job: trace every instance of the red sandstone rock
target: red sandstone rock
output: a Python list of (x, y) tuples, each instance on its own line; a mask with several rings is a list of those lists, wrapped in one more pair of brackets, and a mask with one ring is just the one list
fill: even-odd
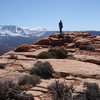
[(82, 36), (90, 36), (91, 34), (91, 32), (84, 32), (83, 31)]
[(58, 38), (58, 34), (54, 34), (49, 37)]
[(76, 32), (75, 35), (79, 36), (86, 37), (91, 35), (91, 32)]
[(87, 39), (80, 39), (76, 41), (76, 46), (80, 47), (78, 46), (82, 45), (90, 45), (91, 43), (91, 41)]
[(44, 38), (39, 40), (35, 43), (33, 44), (38, 45), (45, 45), (58, 46), (62, 46), (66, 43), (72, 43), (73, 41), (73, 37), (69, 36), (70, 35), (65, 35), (65, 37), (63, 38), (58, 38), (57, 35), (58, 34), (54, 35), (55, 36), (52, 35), (49, 37)]
[(68, 43), (70, 44), (65, 44), (65, 47), (68, 48), (74, 48), (75, 47), (75, 43)]
[(96, 36), (96, 38), (93, 38), (95, 39), (93, 40), (100, 41), (100, 36)]
[(49, 44), (50, 40), (49, 42), (49, 37), (44, 38), (39, 40), (35, 43), (33, 44), (38, 45), (49, 45), (50, 43)]
[(32, 48), (31, 45), (25, 44), (22, 45), (18, 47), (13, 51), (17, 52), (27, 52)]

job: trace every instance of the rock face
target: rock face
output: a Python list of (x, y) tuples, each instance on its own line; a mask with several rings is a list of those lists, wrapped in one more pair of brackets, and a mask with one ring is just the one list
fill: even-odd
[(90, 34), (92, 33), (88, 32), (71, 32), (73, 33), (70, 32), (65, 34), (64, 34), (62, 38), (59, 38), (59, 34), (54, 34), (50, 36), (37, 41), (37, 42), (33, 44), (35, 45), (44, 45), (56, 47), (57, 46), (64, 46), (66, 48), (79, 48), (81, 50), (94, 51), (92, 52), (96, 51), (94, 52), (99, 52), (100, 50), (100, 36), (94, 36)]
[[(54, 76), (55, 78), (52, 78), (48, 80), (41, 79), (41, 83), (36, 86), (24, 91), (26, 94), (24, 94), (20, 95), (18, 99), (25, 100), (47, 100), (51, 100), (53, 99), (48, 99), (49, 95), (51, 98), (51, 95), (47, 93), (49, 93), (47, 88), (50, 83), (56, 81), (54, 80), (59, 80), (57, 79), (56, 78), (60, 77), (59, 81), (65, 80), (62, 82), (66, 81), (69, 84), (74, 84), (75, 91), (74, 92), (74, 93), (78, 93), (83, 91), (83, 86), (84, 82), (94, 82), (100, 85), (100, 81), (96, 79), (100, 79), (100, 51), (99, 53), (100, 45), (99, 36), (90, 36), (90, 33), (68, 33), (70, 34), (65, 34), (63, 38), (57, 38), (59, 37), (58, 35), (60, 34), (55, 34), (37, 41), (36, 43), (31, 45), (25, 44), (18, 47), (13, 51), (11, 51), (7, 53), (0, 57), (0, 63), (5, 65), (5, 67), (4, 69), (0, 69), (0, 80), (5, 80), (10, 79), (14, 81), (14, 82), (18, 82), (18, 79), (23, 76), (25, 75), (29, 75), (29, 71), (37, 61), (41, 61), (43, 62), (48, 61), (52, 66), (54, 70)], [(58, 47), (56, 48), (63, 47), (68, 50), (68, 58), (64, 59), (36, 59), (35, 57), (40, 53), (44, 51), (48, 51), (51, 48), (55, 48)], [(95, 50), (93, 51), (85, 50), (88, 46), (88, 49), (90, 45), (91, 46), (95, 47)], [(12, 58), (11, 59), (11, 54), (15, 55), (17, 58), (18, 59)], [(32, 94), (33, 96), (30, 95), (30, 96), (30, 99), (26, 98), (29, 96), (27, 94)], [(63, 79), (65, 76), (66, 80)], [(31, 98), (31, 97), (35, 97), (33, 98)], [(79, 99), (74, 99), (77, 100)]]
[(83, 50), (94, 51), (95, 49), (95, 47), (93, 45), (91, 40), (87, 39), (83, 39), (85, 38), (77, 40), (75, 44), (77, 45), (75, 46)]
[(38, 45), (45, 45), (58, 46), (64, 45), (66, 43), (71, 43), (73, 41), (73, 37), (69, 36), (70, 35), (65, 35), (65, 37), (63, 38), (58, 38), (58, 35), (52, 35), (52, 36), (45, 38), (44, 38), (40, 40), (33, 44)]
[(80, 39), (76, 41), (76, 45), (78, 46), (83, 45), (90, 45), (91, 43), (91, 41), (87, 39)]
[[(59, 38), (59, 35), (61, 34), (54, 34), (50, 36), (39, 40), (35, 43), (33, 44), (38, 45), (46, 45), (57, 46), (61, 46), (67, 43), (76, 43), (76, 47), (77, 45), (78, 47), (82, 44), (83, 45), (89, 45), (93, 42), (89, 39), (87, 39), (85, 38), (90, 36), (90, 33), (89, 32), (85, 32), (83, 33), (76, 33), (78, 34), (75, 33), (71, 34), (67, 33), (69, 34), (64, 34), (62, 38)], [(80, 39), (81, 36), (81, 41)]]
[(27, 44), (24, 44), (18, 47), (13, 51), (18, 52), (28, 52), (29, 50), (30, 48), (31, 50), (31, 46)]
[(82, 32), (80, 33), (79, 31), (79, 33), (75, 35), (79, 36), (86, 37), (91, 35), (91, 32)]
[(100, 57), (97, 57), (85, 55), (74, 55), (73, 57), (77, 60), (85, 62), (88, 62), (100, 65)]
[(24, 44), (20, 46), (14, 49), (16, 50), (13, 51), (18, 52), (30, 52), (43, 48), (41, 47), (45, 47), (47, 46), (35, 45)]
[(75, 46), (75, 43), (67, 43), (63, 45), (67, 48), (75, 48), (76, 44)]
[(100, 41), (100, 36), (96, 36), (96, 38), (93, 38), (95, 39), (93, 40)]

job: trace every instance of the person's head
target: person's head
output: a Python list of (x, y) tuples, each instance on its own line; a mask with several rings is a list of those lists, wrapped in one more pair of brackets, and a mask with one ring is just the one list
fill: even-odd
[(62, 22), (62, 20), (59, 21)]

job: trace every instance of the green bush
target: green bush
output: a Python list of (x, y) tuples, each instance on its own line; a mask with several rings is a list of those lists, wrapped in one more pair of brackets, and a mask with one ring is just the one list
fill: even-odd
[(44, 59), (53, 58), (51, 54), (51, 53), (44, 51), (45, 52), (40, 52), (42, 53), (38, 54), (36, 58), (39, 59)]
[(39, 59), (45, 59), (52, 58), (61, 59), (65, 59), (67, 57), (67, 53), (69, 53), (63, 48), (54, 48), (56, 49), (51, 49), (46, 52), (42, 52), (39, 54), (38, 54), (36, 58)]
[(98, 85), (99, 84), (93, 83), (86, 83), (88, 82), (84, 83), (84, 85), (86, 88), (85, 92), (84, 90), (85, 95), (88, 100), (100, 100), (100, 89)]
[(5, 64), (4, 63), (0, 63), (0, 69), (4, 69), (5, 68)]
[(56, 81), (52, 83), (48, 86), (48, 90), (52, 92), (53, 93), (52, 100), (74, 100), (71, 98), (73, 98), (72, 94), (73, 90), (73, 85), (69, 86), (65, 84), (67, 83), (64, 82)]
[(67, 52), (68, 54), (67, 50), (66, 50), (63, 48), (57, 48), (55, 49), (51, 49), (47, 51), (50, 52), (53, 57), (59, 59), (63, 59), (67, 57)]
[(20, 91), (16, 88), (18, 88), (18, 84), (15, 83), (11, 80), (7, 80), (5, 81), (0, 81), (0, 100), (34, 100), (34, 96), (30, 94), (21, 93), (23, 92), (21, 91)]
[(40, 78), (38, 76), (34, 75), (24, 75), (23, 77), (19, 78), (18, 84), (21, 85), (28, 85), (35, 86), (40, 83)]
[(85, 50), (90, 51), (95, 51), (95, 47), (92, 45), (90, 45), (86, 47)]
[(91, 45), (85, 45), (78, 47), (82, 50), (91, 51), (95, 51), (95, 46)]
[(13, 81), (8, 80), (6, 81), (0, 81), (0, 100), (7, 100), (9, 91), (14, 90), (15, 90), (16, 86), (15, 82), (14, 84)]
[(52, 77), (53, 71), (52, 65), (48, 62), (44, 62), (38, 61), (33, 65), (35, 66), (31, 69), (30, 73), (31, 71), (31, 74), (35, 74), (41, 77), (41, 78), (48, 79)]

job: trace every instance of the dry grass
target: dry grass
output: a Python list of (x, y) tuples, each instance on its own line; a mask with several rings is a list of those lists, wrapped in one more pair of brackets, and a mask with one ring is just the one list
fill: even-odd
[(96, 79), (100, 80), (100, 75), (96, 74), (98, 75), (85, 74), (74, 74), (73, 76), (82, 78), (86, 79), (84, 78), (89, 78)]

